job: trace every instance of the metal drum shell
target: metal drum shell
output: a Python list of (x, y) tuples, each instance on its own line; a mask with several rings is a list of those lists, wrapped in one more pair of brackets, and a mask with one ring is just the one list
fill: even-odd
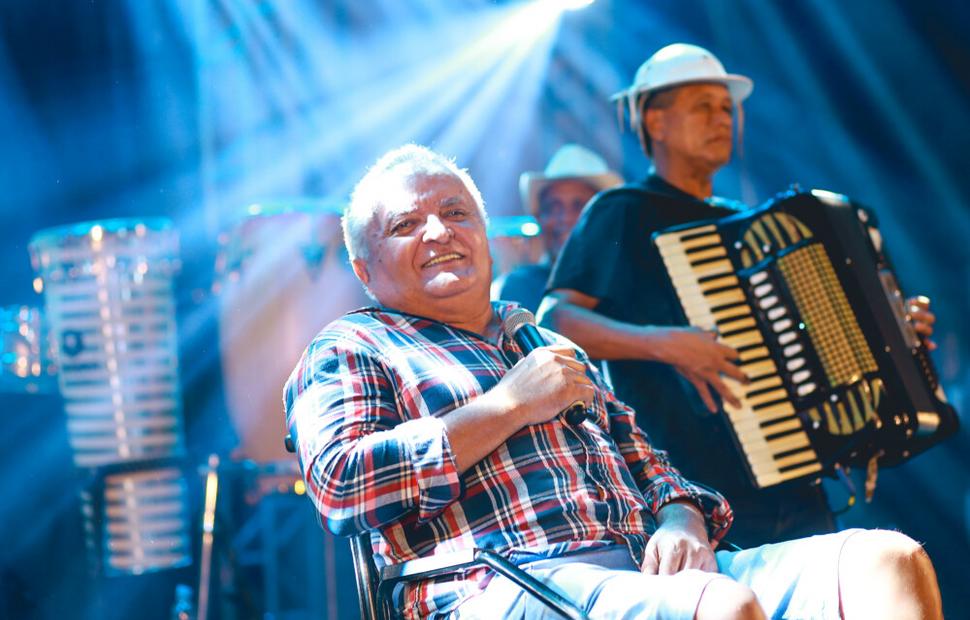
[(42, 230), (32, 237), (29, 248), (37, 278), (35, 289), (42, 290), (59, 370), (58, 383), (65, 402), (70, 439), (77, 466), (94, 467), (120, 462), (180, 456), (184, 452), (173, 279), (179, 268), (178, 237), (171, 222), (164, 218), (125, 218), (94, 221)]
[(292, 459), (282, 445), (286, 432), (282, 401), (283, 385), (307, 346), (319, 330), (348, 311), (372, 304), (350, 266), (343, 243), (339, 210), (318, 206), (263, 206), (258, 213), (244, 219), (220, 239), (222, 249), (217, 260), (217, 281), (215, 285), (219, 308), (221, 361), (228, 411), (240, 441), (232, 457), (262, 463)]

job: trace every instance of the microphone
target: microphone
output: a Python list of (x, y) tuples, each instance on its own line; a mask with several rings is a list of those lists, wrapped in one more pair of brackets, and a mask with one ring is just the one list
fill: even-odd
[[(507, 338), (512, 338), (526, 356), (534, 350), (547, 344), (535, 324), (535, 317), (529, 310), (522, 308), (517, 308), (510, 311), (503, 322), (502, 327)], [(561, 414), (569, 425), (578, 425), (588, 416), (585, 406), (581, 401), (577, 401), (564, 410)]]

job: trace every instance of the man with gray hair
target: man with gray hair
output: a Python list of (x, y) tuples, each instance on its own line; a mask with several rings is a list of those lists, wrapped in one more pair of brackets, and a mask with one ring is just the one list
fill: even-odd
[[(894, 532), (855, 531), (739, 552), (713, 551), (733, 519), (723, 496), (685, 480), (635, 425), (633, 411), (617, 400), (579, 348), (551, 331), (538, 331), (548, 344), (526, 352), (502, 327), (516, 308), (488, 300), (491, 266), (483, 203), (471, 179), (443, 156), (412, 144), (381, 157), (357, 187), (344, 222), (353, 269), (380, 306), (354, 311), (325, 327), (311, 343), (286, 384), (286, 420), (296, 446), (308, 492), (330, 530), (345, 536), (369, 531), (377, 566), (476, 547), (500, 552), (570, 598), (594, 618), (762, 618), (786, 613), (791, 617), (867, 617), (868, 607), (891, 599), (896, 611), (879, 617), (939, 617), (939, 596), (929, 561), (915, 542)], [(483, 567), (454, 577), (437, 577), (405, 588), (397, 605), (406, 618), (543, 618), (550, 612)], [(586, 419), (569, 424), (561, 413), (578, 401), (589, 411)]]

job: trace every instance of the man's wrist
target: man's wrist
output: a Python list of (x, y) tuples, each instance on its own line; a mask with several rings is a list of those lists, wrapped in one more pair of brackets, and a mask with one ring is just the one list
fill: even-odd
[(686, 526), (699, 526), (706, 531), (706, 521), (702, 511), (692, 500), (685, 498), (679, 498), (664, 504), (656, 514), (656, 519), (658, 526), (662, 526), (666, 524), (678, 524)]
[(638, 358), (645, 360), (667, 363), (667, 354), (665, 348), (665, 337), (667, 333), (666, 328), (650, 325), (642, 326), (641, 336), (639, 339), (641, 349)]
[(492, 415), (503, 419), (515, 426), (516, 429), (526, 425), (523, 419), (523, 408), (520, 404), (516, 402), (509, 390), (503, 384), (499, 384), (486, 392), (477, 399), (476, 404), (483, 407)]

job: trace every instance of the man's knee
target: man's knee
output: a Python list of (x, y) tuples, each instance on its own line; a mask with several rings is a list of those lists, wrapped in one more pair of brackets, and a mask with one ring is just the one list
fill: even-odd
[(935, 577), (931, 561), (919, 543), (902, 533), (888, 530), (865, 530), (854, 534), (846, 540), (839, 568), (844, 571), (859, 571), (862, 575), (892, 574), (905, 578)]
[(749, 588), (730, 579), (721, 577), (711, 580), (705, 588), (700, 599), (695, 616), (696, 620), (763, 620), (765, 615), (753, 591)]
[[(901, 533), (883, 530), (869, 530), (855, 533), (845, 541), (839, 567), (840, 601), (846, 618), (880, 617), (885, 618), (942, 618), (940, 593), (934, 569), (928, 556), (918, 543)], [(874, 615), (874, 609), (880, 610)]]

